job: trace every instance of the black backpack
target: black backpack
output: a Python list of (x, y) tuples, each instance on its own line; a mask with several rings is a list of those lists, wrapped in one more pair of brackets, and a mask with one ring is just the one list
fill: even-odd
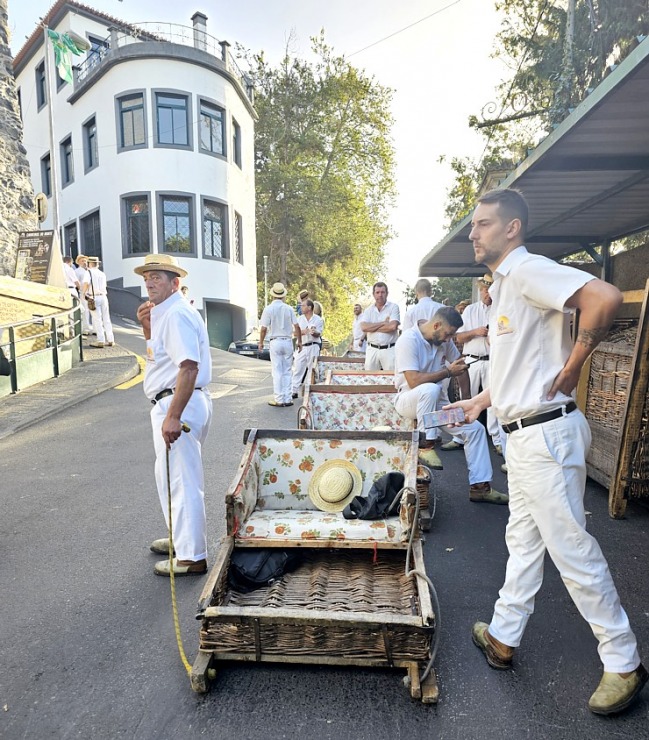
[(284, 574), (293, 570), (302, 562), (302, 555), (292, 550), (284, 550), (277, 548), (242, 548), (234, 550), (231, 558), (228, 576), (229, 585), (233, 590), (246, 593), (268, 585), (281, 578)]

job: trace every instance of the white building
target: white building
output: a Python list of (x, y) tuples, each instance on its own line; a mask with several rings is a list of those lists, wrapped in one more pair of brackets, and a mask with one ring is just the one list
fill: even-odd
[(251, 87), (231, 57), (228, 42), (220, 42), (206, 32), (206, 17), (199, 11), (192, 16), (193, 27), (150, 23), (136, 27), (74, 1), (58, 0), (44, 19), (46, 26), (60, 33), (72, 31), (89, 42), (90, 50), (74, 58), (74, 85), (62, 81), (54, 65), (52, 49), (46, 59), (43, 28), (39, 26), (13, 60), (34, 190), (48, 195), (48, 216), (42, 228), (60, 227), (63, 254), (99, 255), (109, 281), (111, 309), (131, 316), (144, 293), (142, 280), (132, 272), (147, 252), (173, 253), (189, 274), (185, 282), (197, 308), (205, 313), (212, 345), (226, 348), (232, 339), (240, 338), (257, 319), (253, 133), (255, 117)]

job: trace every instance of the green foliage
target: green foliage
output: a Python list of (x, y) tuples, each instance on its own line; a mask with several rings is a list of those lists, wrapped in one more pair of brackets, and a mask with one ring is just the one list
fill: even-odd
[(441, 277), (433, 284), (431, 296), (433, 300), (449, 306), (454, 307), (463, 300), (471, 300), (472, 296), (472, 288), (473, 282), (471, 277), (453, 278)]
[(515, 72), (496, 89), (496, 101), (479, 115), (470, 116), (469, 125), (479, 128), (483, 119), (504, 121), (480, 129), (485, 137), (485, 152), (480, 162), (467, 158), (455, 158), (449, 163), (455, 174), (455, 184), (449, 189), (446, 211), (449, 228), (471, 211), (479, 185), (490, 167), (506, 159), (517, 164), (604, 78), (611, 64), (619, 63), (637, 44), (637, 35), (649, 35), (649, 2), (642, 0), (575, 0), (574, 35), (566, 39), (568, 1), (554, 2), (550, 0), (496, 0), (496, 7), (503, 19), (494, 52)]
[(312, 40), (315, 60), (312, 64), (287, 53), (278, 68), (271, 67), (261, 55), (247, 55), (255, 85), (258, 122), (255, 129), (258, 273), (263, 296), (263, 256), (269, 256), (269, 285), (278, 280), (288, 285), (290, 303), (300, 289), (305, 288), (323, 305), (328, 339), (337, 343), (351, 330), (353, 302), (373, 283), (382, 270), (385, 246), (391, 235), (387, 214), (394, 197), (394, 150), (390, 135), (392, 120), (390, 110), (391, 92), (333, 53), (322, 35)]

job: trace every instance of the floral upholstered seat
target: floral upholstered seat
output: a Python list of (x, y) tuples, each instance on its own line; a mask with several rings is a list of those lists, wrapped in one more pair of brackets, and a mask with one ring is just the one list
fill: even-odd
[(350, 461), (359, 468), (363, 482), (361, 495), (367, 495), (375, 480), (392, 471), (405, 473), (406, 485), (416, 489), (417, 435), (399, 434), (386, 439), (375, 433), (365, 438), (344, 433), (303, 432), (295, 430), (287, 433), (272, 432), (274, 436), (261, 436), (248, 442), (242, 463), (226, 499), (228, 533), (235, 536), (238, 545), (298, 545), (338, 547), (358, 546), (362, 547), (385, 546), (405, 547), (410, 534), (414, 513), (412, 498), (408, 502), (405, 494), (396, 515), (377, 520), (346, 520), (340, 512), (326, 512), (318, 510), (308, 495), (309, 482), (315, 470), (325, 461), (340, 458)]
[(305, 395), (303, 407), (306, 411), (299, 410), (298, 420), (304, 419), (304, 427), (319, 430), (332, 430), (351, 431), (370, 430), (376, 427), (386, 426), (396, 431), (410, 431), (415, 428), (414, 421), (400, 416), (394, 407), (395, 392), (377, 391), (373, 392), (370, 388), (361, 393), (352, 391), (346, 392), (338, 386), (335, 391), (324, 390), (326, 387), (311, 386)]

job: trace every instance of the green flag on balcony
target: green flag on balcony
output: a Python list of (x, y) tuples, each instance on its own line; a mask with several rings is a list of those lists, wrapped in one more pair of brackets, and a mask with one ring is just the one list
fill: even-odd
[(72, 67), (71, 62), (71, 54), (78, 55), (82, 54), (83, 50), (77, 46), (77, 45), (67, 33), (59, 34), (58, 32), (48, 29), (47, 33), (52, 42), (55, 56), (55, 63), (59, 74), (62, 79), (71, 84), (73, 83)]

